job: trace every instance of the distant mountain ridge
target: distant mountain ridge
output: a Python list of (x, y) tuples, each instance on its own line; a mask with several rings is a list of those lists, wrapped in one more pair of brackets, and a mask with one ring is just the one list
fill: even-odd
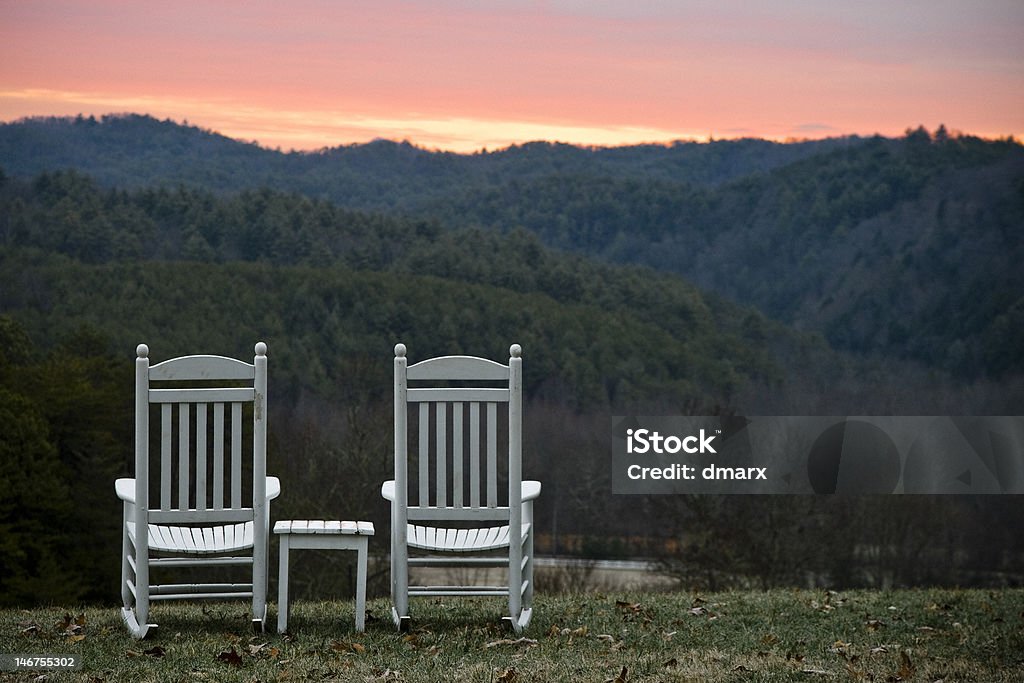
[(269, 187), (329, 200), (350, 208), (415, 210), (426, 203), (475, 187), (489, 187), (511, 178), (523, 179), (554, 174), (585, 174), (713, 185), (757, 172), (765, 172), (826, 150), (858, 143), (857, 137), (784, 144), (755, 139), (606, 148), (590, 148), (558, 143), (534, 142), (492, 152), (461, 154), (425, 150), (404, 142), (379, 141), (327, 148), (312, 152), (280, 152), (192, 126), (140, 114), (102, 116), (30, 118), (0, 125), (0, 169), (26, 178), (45, 171), (73, 168), (85, 172), (107, 187), (133, 188), (178, 184), (218, 192), (233, 192), (256, 187)]
[[(917, 128), (902, 138), (847, 138), (786, 144), (749, 140), (595, 149), (548, 143), (531, 143), (495, 152), (466, 155), (427, 151), (408, 144), (383, 141), (306, 153), (280, 153), (192, 127), (144, 116), (130, 115), (95, 119), (32, 119), (0, 126), (0, 170), (27, 179), (40, 172), (76, 167), (110, 188), (187, 187), (227, 195), (262, 187), (328, 201), (346, 208), (402, 215), (437, 230), (478, 228), (503, 233), (525, 228), (550, 246), (605, 261), (645, 265), (673, 274), (797, 328), (819, 332), (836, 348), (894, 358), (908, 358), (966, 377), (1003, 377), (1024, 371), (1024, 260), (1024, 147), (1012, 140), (992, 141)], [(276, 227), (264, 226), (286, 252), (296, 249)], [(254, 215), (245, 230), (267, 223), (271, 217)], [(201, 240), (192, 240), (199, 256), (206, 252)]]

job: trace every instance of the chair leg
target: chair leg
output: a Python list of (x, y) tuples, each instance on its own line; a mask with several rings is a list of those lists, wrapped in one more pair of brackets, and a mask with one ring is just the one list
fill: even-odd
[(142, 639), (146, 637), (149, 631), (156, 628), (155, 624), (140, 623), (137, 618), (136, 614), (134, 610), (126, 607), (122, 609), (122, 618), (131, 635), (135, 639)]
[(149, 567), (148, 546), (142, 554), (136, 548), (136, 595), (134, 615), (138, 624), (138, 634), (134, 637), (141, 638), (145, 637), (147, 631), (155, 625), (147, 623), (149, 616), (149, 594), (150, 588)]
[(252, 609), (253, 617), (252, 621), (254, 629), (257, 633), (265, 631), (267, 608), (268, 556), (268, 540), (265, 531), (265, 524), (258, 519), (254, 523), (254, 531), (252, 591)]
[(523, 548), (522, 530), (521, 526), (517, 529), (509, 531), (508, 584), (508, 604), (510, 617), (514, 627), (518, 622), (522, 606), (522, 592), (523, 570), (522, 564)]
[(407, 530), (401, 529), (401, 537), (393, 528), (392, 547), (392, 583), (393, 621), (400, 631), (406, 632), (410, 629), (408, 580), (408, 550), (405, 537)]

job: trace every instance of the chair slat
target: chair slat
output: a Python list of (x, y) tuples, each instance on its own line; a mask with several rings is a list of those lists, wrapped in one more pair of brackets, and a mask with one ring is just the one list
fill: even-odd
[(230, 405), (232, 409), (231, 424), (231, 502), (231, 506), (235, 508), (242, 506), (241, 487), (242, 421), (242, 403), (235, 402)]
[(475, 388), (457, 387), (455, 388), (413, 388), (407, 389), (407, 401), (412, 402), (449, 402), (454, 401), (509, 402), (509, 389), (497, 388)]
[(196, 405), (196, 475), (195, 498), (195, 510), (205, 510), (207, 506), (207, 404), (201, 403)]
[(251, 524), (241, 524), (242, 540), (245, 545), (252, 545), (254, 541), (254, 526)]
[(435, 426), (436, 449), (435, 455), (436, 467), (436, 500), (435, 505), (439, 507), (447, 507), (447, 461), (446, 454), (447, 436), (446, 432), (447, 420), (447, 404), (438, 402), (435, 406)]
[(471, 508), (471, 507), (456, 508), (452, 507), (424, 507), (410, 506), (406, 517), (410, 520), (503, 520), (507, 521), (509, 517), (508, 507), (504, 506)]
[(162, 404), (161, 409), (161, 473), (160, 477), (161, 485), (161, 499), (160, 508), (166, 510), (171, 508), (171, 428), (172, 408), (171, 404)]
[(425, 506), (429, 505), (429, 411), (429, 404), (421, 402), (419, 410), (419, 443), (419, 506)]
[(177, 509), (184, 510), (189, 509), (189, 478), (190, 474), (189, 459), (189, 430), (190, 408), (189, 404), (178, 404), (178, 486)]
[(191, 535), (193, 539), (194, 546), (197, 552), (201, 552), (206, 550), (208, 546), (206, 540), (205, 529), (200, 527), (191, 528)]
[(168, 530), (173, 542), (173, 547), (185, 548), (188, 551), (194, 551), (195, 549), (193, 540), (190, 533), (187, 533), (187, 528), (183, 527), (169, 527)]
[(212, 355), (193, 355), (172, 359), (152, 365), (149, 369), (150, 381), (227, 379), (238, 380), (252, 380), (256, 374), (254, 365), (236, 359)]
[(460, 401), (453, 404), (453, 429), (452, 440), (453, 444), (452, 455), (452, 489), (453, 495), (452, 506), (459, 508), (463, 507), (463, 405)]
[(497, 507), (497, 403), (487, 403), (487, 495), (488, 507)]
[(479, 507), (481, 498), (480, 477), (480, 406), (479, 402), (472, 402), (470, 408), (470, 507)]
[(458, 380), (465, 379), (488, 380), (509, 380), (509, 367), (488, 359), (465, 356), (445, 356), (422, 361), (408, 367), (407, 376), (409, 380)]
[(253, 388), (241, 387), (243, 388), (211, 388), (149, 389), (149, 400), (153, 403), (183, 403), (214, 402), (221, 401), (225, 402), (234, 401), (245, 402), (254, 400), (255, 393)]
[(213, 414), (214, 418), (213, 437), (214, 435), (213, 452), (213, 509), (223, 509), (224, 503), (224, 403), (218, 401), (214, 406)]

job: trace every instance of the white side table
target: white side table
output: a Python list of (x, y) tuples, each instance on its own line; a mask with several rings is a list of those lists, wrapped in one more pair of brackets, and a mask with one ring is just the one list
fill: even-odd
[(356, 630), (362, 632), (365, 627), (365, 611), (368, 537), (374, 535), (374, 527), (372, 522), (359, 521), (283, 520), (275, 524), (274, 531), (280, 538), (279, 588), (278, 605), (278, 633), (286, 632), (289, 611), (288, 592), (289, 553), (291, 549), (332, 549), (357, 551), (357, 566), (355, 624)]

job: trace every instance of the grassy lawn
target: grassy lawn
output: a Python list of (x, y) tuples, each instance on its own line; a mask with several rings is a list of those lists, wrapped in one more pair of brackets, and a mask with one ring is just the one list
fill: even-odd
[(298, 602), (292, 607), (291, 634), (252, 634), (242, 603), (158, 604), (152, 615), (161, 627), (143, 642), (129, 639), (115, 608), (6, 610), (0, 613), (0, 653), (38, 654), (77, 653), (83, 657), (84, 669), (68, 673), (0, 673), (0, 680), (91, 681), (475, 681), (485, 683), (539, 681), (913, 681), (1024, 681), (1024, 590), (958, 590), (729, 592), (710, 594), (591, 594), (537, 597), (532, 625), (523, 639), (500, 626), (500, 602), (492, 599), (438, 599), (413, 601), (413, 630), (409, 635), (396, 634), (387, 616), (391, 604), (385, 599), (370, 602), (366, 634), (353, 632), (351, 602)]

